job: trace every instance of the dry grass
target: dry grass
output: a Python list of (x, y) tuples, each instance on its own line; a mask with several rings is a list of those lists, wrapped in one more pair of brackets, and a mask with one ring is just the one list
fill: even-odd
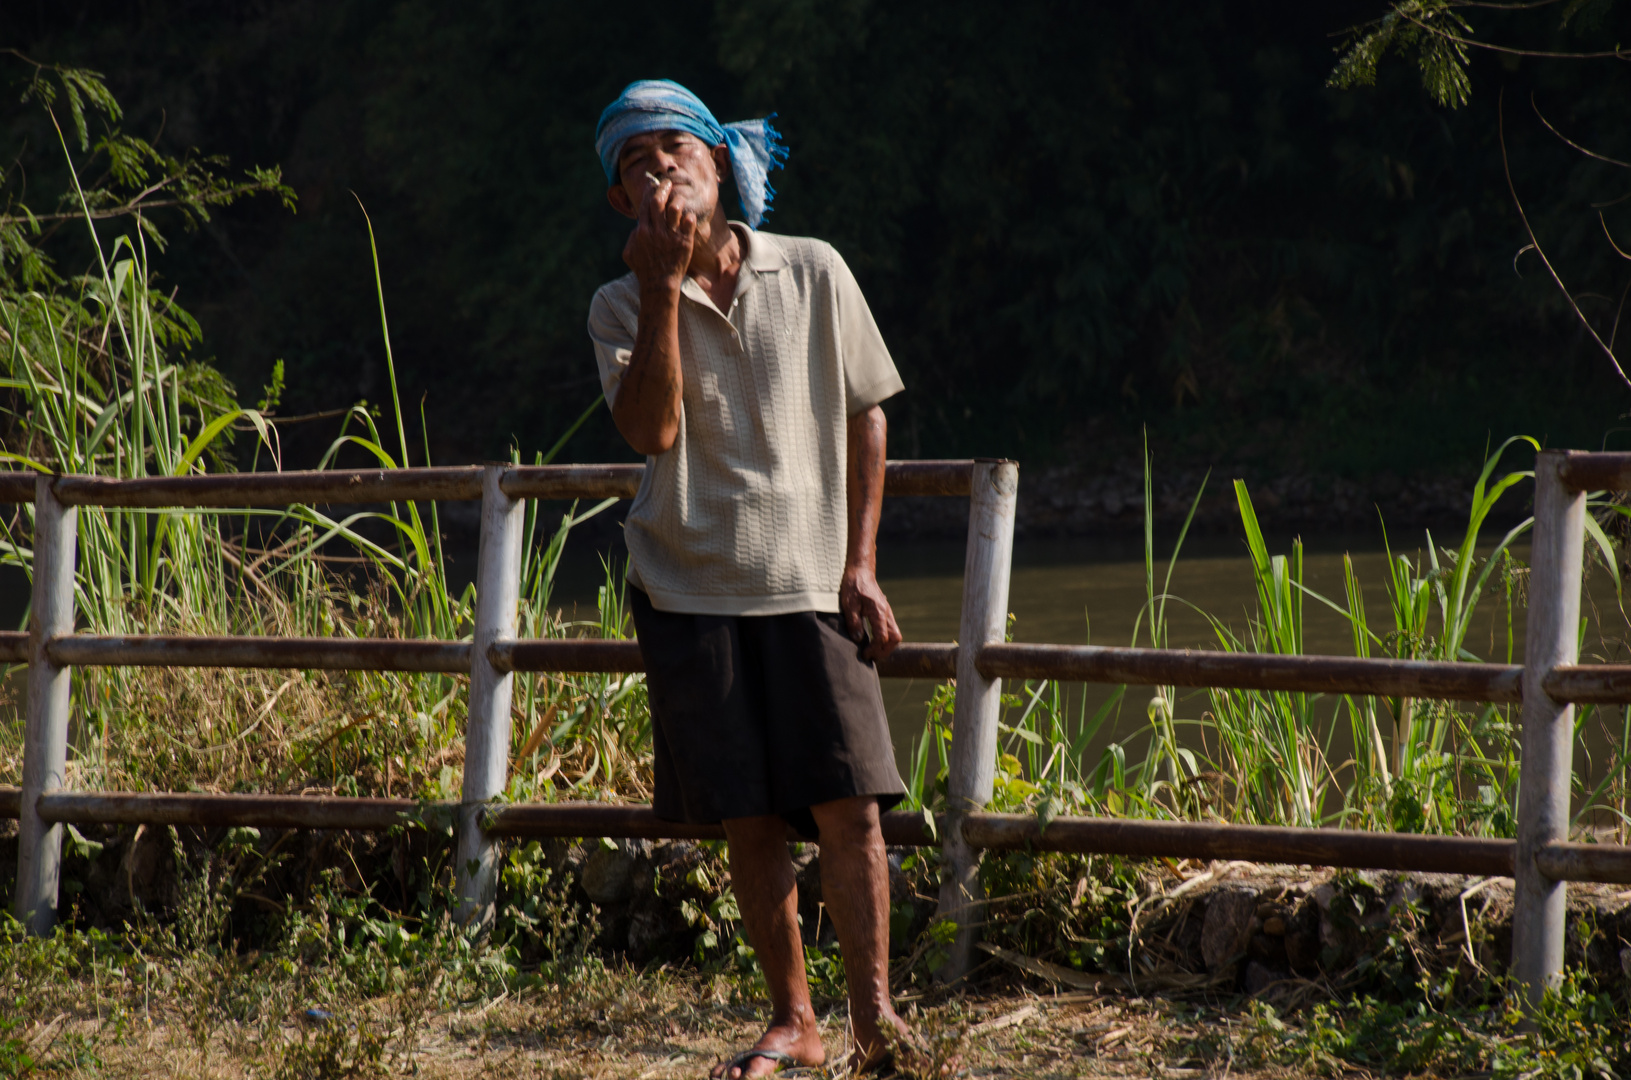
[[(344, 795), (456, 798), (463, 753), (468, 678), (464, 675), (189, 668), (91, 668), (75, 670), (75, 707), (68, 767), (69, 786), (95, 790), (336, 793)], [(651, 783), (643, 694), (616, 696), (629, 677), (522, 675), (512, 705), (514, 795), (523, 798), (571, 797), (615, 801), (650, 801)], [(401, 639), (419, 635), (378, 586), (356, 594), (331, 578), (327, 587), (306, 598), (306, 607), (320, 609), (317, 628), (336, 636)], [(24, 683), (20, 668), (0, 685), (0, 784), (19, 784), (21, 778)], [(296, 636), (313, 633), (310, 611), (298, 619), (286, 603), (264, 600), (256, 633)], [(137, 620), (142, 633), (209, 634), (218, 630), (159, 612)], [(530, 633), (543, 638), (581, 632), (552, 611), (534, 617)], [(557, 745), (550, 738), (559, 724), (579, 718)]]
[[(251, 943), (232, 937), (232, 876), (218, 858), (178, 878), (172, 910), (161, 919), (140, 911), (119, 935), (68, 929), (47, 940), (0, 935), (0, 1076), (383, 1077), (695, 1078), (756, 1039), (768, 1015), (762, 980), (730, 949), (728, 928), (709, 955), (641, 967), (595, 948), (596, 913), (576, 899), (569, 871), (522, 858), (507, 869), (504, 924), (485, 945), (454, 930), (445, 916), (405, 917), (325, 874)], [(1570, 946), (1605, 954), (1572, 974), (1529, 1032), (1498, 973), (1479, 975), (1467, 941), (1491, 939), (1487, 910), (1446, 918), (1426, 892), (1383, 918), (1375, 885), (1352, 880), (1331, 908), (1366, 916), (1355, 954), (1240, 994), (1235, 964), (1207, 975), (1141, 974), (1136, 995), (1114, 974), (1084, 985), (1086, 974), (1018, 953), (986, 961), (955, 994), (904, 971), (898, 1000), (934, 1060), (958, 1059), (958, 1075), (981, 1077), (1386, 1075), (1493, 1076), (1498, 1080), (1616, 1080), (1631, 1073), (1631, 1028), (1624, 1023), (1627, 988), (1619, 972), (1623, 895), (1578, 896)], [(835, 1080), (847, 1045), (841, 983), (820, 977), (825, 957), (815, 950), (811, 976)], [(1139, 920), (1141, 972), (1185, 938), (1152, 910)], [(1257, 867), (1218, 865), (1230, 896), (1256, 881), (1255, 899), (1284, 892), (1285, 881)], [(250, 858), (249, 838), (241, 837), (227, 861)]]
[[(397, 1002), (366, 1002), (317, 1028), (292, 1016), (265, 1034), (226, 1021), (213, 1029), (202, 1046), (181, 997), (154, 1000), (149, 1010), (115, 1019), (68, 1013), (31, 1021), (23, 1035), (61, 1075), (221, 1077), (414, 1075), (424, 1077), (529, 1077), (640, 1080), (704, 1076), (714, 1063), (758, 1038), (767, 1012), (762, 1002), (733, 1002), (732, 986), (719, 976), (624, 971), (607, 977), (599, 988), (524, 992), (517, 996), (424, 1015), (405, 1038)], [(1232, 1021), (1213, 1015), (1202, 1017), (1177, 1001), (1076, 994), (1050, 998), (1014, 991), (959, 996), (918, 1010), (918, 1026), (956, 1037), (965, 1074), (984, 1077), (1191, 1076), (1222, 1074), (1222, 1064), (1196, 1057), (1194, 1047), (1215, 1042), (1219, 1027)], [(841, 1062), (846, 1039), (844, 1011), (833, 1005), (821, 1017), (829, 1059)], [(364, 1046), (377, 1032), (386, 1042), (374, 1065)], [(1264, 1073), (1238, 1064), (1233, 1071), (1246, 1076)], [(822, 1072), (833, 1079), (846, 1075), (840, 1066)], [(68, 1047), (83, 1047), (76, 1064)]]

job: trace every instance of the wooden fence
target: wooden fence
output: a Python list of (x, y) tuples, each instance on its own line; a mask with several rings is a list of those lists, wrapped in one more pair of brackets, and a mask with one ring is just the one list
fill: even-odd
[[(970, 511), (959, 643), (905, 643), (880, 668), (881, 676), (958, 680), (945, 812), (932, 835), (919, 814), (885, 814), (887, 843), (943, 846), (942, 913), (960, 926), (947, 971), (955, 977), (971, 965), (980, 889), (978, 851), (1021, 848), (1512, 876), (1515, 880), (1513, 969), (1533, 995), (1556, 983), (1562, 970), (1566, 881), (1631, 882), (1631, 847), (1569, 842), (1573, 702), (1631, 703), (1631, 665), (1576, 665), (1586, 490), (1631, 488), (1631, 455), (1548, 451), (1538, 454), (1525, 664), (1505, 665), (1004, 643), (1018, 470), (1009, 460), (893, 462), (886, 467), (887, 496), (968, 496)], [(30, 631), (0, 634), (0, 661), (28, 664), (23, 785), (0, 789), (0, 814), (21, 820), (15, 912), (33, 934), (47, 934), (55, 923), (64, 822), (386, 830), (428, 809), (408, 799), (100, 792), (66, 790), (70, 667), (119, 665), (428, 671), (470, 674), (462, 797), (440, 808), (455, 819), (461, 919), (489, 921), (496, 893), (497, 838), (511, 836), (719, 838), (720, 828), (659, 822), (647, 807), (588, 804), (505, 804), (513, 672), (640, 672), (637, 642), (516, 639), (523, 499), (631, 498), (640, 483), (642, 466), (479, 467), (240, 474), (130, 480), (0, 473), (0, 500), (36, 506)], [(1043, 826), (1035, 817), (984, 812), (992, 794), (1002, 678), (1036, 678), (1522, 703), (1522, 758), (1517, 839), (1480, 839), (1353, 831), (1064, 817)], [(471, 641), (108, 636), (74, 632), (76, 507), (235, 507), (479, 499), (482, 505), (475, 622)]]

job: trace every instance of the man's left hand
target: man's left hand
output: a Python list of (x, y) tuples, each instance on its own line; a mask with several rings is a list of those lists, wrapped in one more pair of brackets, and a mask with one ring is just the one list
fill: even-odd
[[(877, 661), (887, 658), (903, 639), (888, 601), (871, 569), (853, 565), (846, 567), (839, 590), (840, 609), (850, 636), (858, 643), (865, 643), (862, 656), (868, 660)], [(866, 643), (866, 631), (869, 625), (871, 630), (870, 643)]]

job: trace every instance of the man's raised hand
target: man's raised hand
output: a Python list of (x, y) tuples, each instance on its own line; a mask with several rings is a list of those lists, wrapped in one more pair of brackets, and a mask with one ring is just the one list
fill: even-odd
[(662, 287), (678, 290), (687, 275), (697, 231), (698, 220), (695, 212), (682, 209), (681, 201), (675, 198), (675, 186), (671, 180), (665, 179), (647, 188), (640, 203), (636, 224), (623, 251), (623, 259), (635, 273), (643, 288)]

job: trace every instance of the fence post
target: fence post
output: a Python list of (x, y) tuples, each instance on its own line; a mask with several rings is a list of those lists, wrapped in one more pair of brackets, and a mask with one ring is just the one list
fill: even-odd
[(1543, 876), (1534, 859), (1539, 849), (1552, 841), (1568, 839), (1573, 743), (1573, 705), (1556, 703), (1542, 688), (1543, 678), (1553, 667), (1577, 661), (1585, 506), (1585, 494), (1568, 490), (1559, 473), (1566, 454), (1549, 449), (1536, 455), (1534, 520), (1527, 616), (1521, 731), (1522, 752), (1514, 875), (1515, 880), (1512, 969), (1532, 1004), (1560, 981), (1564, 955), (1566, 884)]
[(36, 809), (40, 794), (64, 787), (70, 705), (71, 669), (50, 663), (44, 645), (53, 637), (74, 633), (74, 589), (78, 510), (58, 502), (51, 485), (55, 477), (41, 474), (36, 478), (28, 673), (15, 916), (31, 935), (47, 936), (56, 923), (63, 825), (43, 822)]
[(1002, 680), (985, 678), (974, 665), (981, 645), (1005, 639), (1019, 466), (1013, 461), (984, 459), (974, 462), (956, 673), (957, 678), (952, 743), (948, 764), (948, 811), (942, 826), (942, 861), (939, 915), (957, 922), (958, 929), (947, 960), (936, 974), (949, 983), (971, 970), (983, 891), (978, 876), (979, 854), (962, 839), (963, 816), (984, 806), (992, 796)]
[(457, 881), (460, 899), (459, 918), (461, 925), (487, 928), (491, 923), (498, 879), (495, 844), (482, 827), (482, 817), (490, 800), (505, 789), (511, 737), (512, 675), (495, 669), (487, 653), (493, 642), (516, 635), (524, 504), (502, 492), (499, 485), (505, 466), (490, 466), (484, 469), (475, 620), (472, 649), (462, 793), (457, 822)]

